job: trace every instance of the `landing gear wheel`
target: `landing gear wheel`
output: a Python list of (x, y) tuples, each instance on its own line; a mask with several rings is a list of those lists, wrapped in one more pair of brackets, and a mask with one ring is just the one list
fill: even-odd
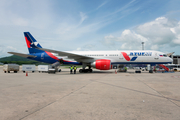
[(80, 69), (79, 72), (82, 73), (82, 69)]
[(153, 70), (149, 70), (149, 73), (153, 73)]
[(88, 71), (88, 69), (84, 69), (84, 73), (87, 73)]
[(86, 73), (86, 69), (81, 69), (81, 73)]
[(89, 71), (91, 74), (93, 70), (91, 69), (89, 69)]

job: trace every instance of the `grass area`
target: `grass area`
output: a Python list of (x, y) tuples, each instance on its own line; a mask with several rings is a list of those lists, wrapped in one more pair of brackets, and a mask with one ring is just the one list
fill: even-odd
[(36, 60), (31, 60), (27, 58), (20, 57), (15, 55), (12, 55), (12, 56), (0, 58), (0, 62), (6, 64), (13, 64), (11, 63), (15, 64), (19, 64), (20, 65), (24, 64), (28, 64), (43, 65), (49, 65), (47, 64), (42, 62), (34, 61)]

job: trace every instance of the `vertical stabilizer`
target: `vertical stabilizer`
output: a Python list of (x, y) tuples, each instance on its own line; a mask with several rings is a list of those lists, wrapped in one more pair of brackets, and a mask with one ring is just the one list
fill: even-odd
[(44, 51), (36, 49), (37, 47), (42, 48), (41, 46), (32, 35), (28, 32), (24, 32), (25, 39), (27, 44), (28, 49), (30, 54), (42, 52)]

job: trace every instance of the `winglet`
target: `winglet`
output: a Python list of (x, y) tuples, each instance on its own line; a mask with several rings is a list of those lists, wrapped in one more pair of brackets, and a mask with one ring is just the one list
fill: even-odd
[(173, 53), (168, 53), (167, 56), (169, 57), (175, 53), (176, 52), (171, 52)]

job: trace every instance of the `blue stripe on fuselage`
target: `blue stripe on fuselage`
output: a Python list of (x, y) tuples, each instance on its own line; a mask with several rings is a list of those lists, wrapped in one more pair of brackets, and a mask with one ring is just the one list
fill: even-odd
[(36, 58), (28, 58), (30, 59), (38, 61), (52, 64), (58, 61), (59, 60), (56, 60), (52, 58), (45, 52), (40, 52), (42, 53), (29, 54), (32, 55), (36, 56)]

